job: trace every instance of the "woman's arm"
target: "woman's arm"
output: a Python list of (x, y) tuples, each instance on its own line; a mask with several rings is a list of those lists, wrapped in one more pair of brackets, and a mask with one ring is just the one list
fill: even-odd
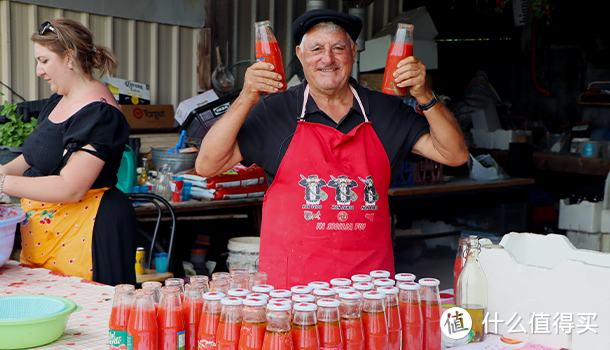
[[(64, 203), (79, 201), (89, 190), (99, 175), (105, 163), (103, 160), (85, 151), (79, 151), (72, 154), (65, 167), (61, 170), (60, 175), (55, 175), (40, 177), (30, 177), (16, 176), (9, 173), (5, 179), (2, 192), (12, 196), (21, 197), (43, 202)], [(83, 148), (94, 150), (89, 144)]]
[(19, 156), (10, 162), (6, 164), (0, 166), (0, 174), (12, 175), (16, 175), (20, 176), (30, 167), (24, 159), (23, 155), (19, 155)]

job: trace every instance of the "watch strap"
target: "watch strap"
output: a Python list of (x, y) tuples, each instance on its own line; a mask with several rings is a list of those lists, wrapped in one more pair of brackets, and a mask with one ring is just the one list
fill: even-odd
[(436, 96), (435, 92), (432, 92), (432, 99), (427, 103), (422, 105), (418, 103), (417, 106), (417, 108), (421, 111), (425, 111), (429, 109), (435, 105), (438, 101), (438, 97)]

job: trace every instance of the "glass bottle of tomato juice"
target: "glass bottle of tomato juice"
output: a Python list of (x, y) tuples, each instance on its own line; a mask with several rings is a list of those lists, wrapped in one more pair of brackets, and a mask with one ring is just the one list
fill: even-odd
[(397, 30), (393, 42), (390, 47), (387, 58), (382, 87), (382, 92), (390, 95), (405, 96), (407, 92), (407, 87), (398, 87), (395, 82), (395, 78), (393, 75), (397, 68), (398, 63), (407, 57), (413, 55), (413, 30), (414, 26), (410, 24), (398, 23)]
[(204, 302), (199, 324), (197, 335), (198, 349), (203, 350), (216, 350), (216, 338), (222, 307), (221, 300), (225, 295), (219, 292), (210, 292), (203, 295)]
[(263, 342), (267, 324), (266, 317), (266, 300), (262, 298), (248, 298), (243, 301), (243, 323), (241, 329), (238, 350), (261, 350), (263, 346)]
[(270, 302), (267, 306), (267, 314), (266, 312), (267, 325), (262, 350), (293, 350), (293, 344), (291, 330), (291, 305), (287, 303), (280, 303)]
[(270, 23), (268, 20), (254, 23), (256, 40), (255, 45), (255, 54), (257, 59), (264, 58), (265, 61), (272, 64), (276, 73), (280, 74), (282, 78), (281, 82), (283, 86), (277, 90), (282, 91), (286, 90), (286, 81), (281, 53), (279, 46), (271, 27)]
[(235, 297), (226, 297), (221, 300), (222, 308), (220, 319), (217, 331), (217, 350), (238, 350), (240, 333), (243, 320), (243, 299)]
[(438, 287), (440, 283), (439, 279), (429, 278), (423, 278), (419, 280), (420, 287), (422, 287), (420, 291), (421, 303), (421, 307), (424, 323), (424, 339), (423, 337), (424, 350), (441, 350), (441, 331), (440, 327), (441, 307), (440, 296)]
[(361, 300), (363, 295), (359, 292), (353, 291), (349, 291), (339, 294), (340, 302), (340, 310), (342, 334), (345, 340), (345, 350), (365, 350), (364, 331), (361, 310), (362, 304)]
[(335, 299), (321, 299), (317, 301), (318, 308), (317, 313), (317, 322), (320, 339), (320, 348), (326, 350), (342, 350), (344, 346), (343, 343), (343, 337), (341, 329), (339, 309), (340, 301)]
[(319, 338), (317, 327), (316, 314), (317, 306), (312, 303), (297, 303), (293, 306), (294, 310), (292, 325), (292, 337), (295, 350), (316, 350), (320, 349)]
[(166, 286), (162, 288), (162, 299), (158, 309), (157, 318), (159, 341), (159, 350), (172, 350), (183, 349), (186, 343), (185, 334), (186, 329), (180, 290), (178, 286)]
[(158, 349), (158, 329), (156, 317), (156, 312), (153, 301), (153, 290), (143, 290), (139, 289), (135, 294), (136, 295), (133, 307), (130, 316), (127, 331), (128, 342), (127, 343), (127, 349), (140, 350), (154, 350)]
[(109, 350), (119, 349), (122, 345), (127, 346), (127, 330), (130, 314), (134, 299), (134, 294), (135, 286), (128, 284), (120, 284), (115, 286), (115, 292), (113, 300), (113, 305), (109, 322)]
[(364, 328), (365, 342), (367, 350), (385, 350), (389, 348), (388, 328), (384, 308), (384, 304), (385, 294), (377, 291), (370, 291), (363, 294), (364, 299), (362, 316)]
[(402, 346), (407, 349), (414, 350), (423, 350), (423, 321), (422, 310), (420, 304), (420, 285), (413, 282), (404, 282), (399, 284), (399, 305), (402, 324)]

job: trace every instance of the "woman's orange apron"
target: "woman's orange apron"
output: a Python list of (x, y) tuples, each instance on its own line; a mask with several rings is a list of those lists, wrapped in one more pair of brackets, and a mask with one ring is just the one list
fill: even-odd
[(21, 202), (22, 208), (26, 214), (27, 224), (21, 224), (22, 250), (20, 258), (21, 262), (59, 272), (64, 274), (92, 280), (93, 275), (92, 258), (92, 238), (96, 215), (103, 195), (109, 187), (97, 189), (91, 189), (79, 202), (69, 203), (45, 203), (23, 198)]

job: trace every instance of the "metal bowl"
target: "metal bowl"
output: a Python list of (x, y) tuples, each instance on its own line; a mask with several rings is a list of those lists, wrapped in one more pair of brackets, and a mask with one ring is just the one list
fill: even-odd
[(178, 172), (194, 168), (195, 167), (195, 163), (198, 153), (167, 153), (169, 149), (168, 148), (152, 149), (151, 151), (153, 160), (153, 166), (155, 170), (160, 171), (161, 169), (161, 164), (168, 164), (170, 167), (170, 172), (174, 174), (178, 173)]

